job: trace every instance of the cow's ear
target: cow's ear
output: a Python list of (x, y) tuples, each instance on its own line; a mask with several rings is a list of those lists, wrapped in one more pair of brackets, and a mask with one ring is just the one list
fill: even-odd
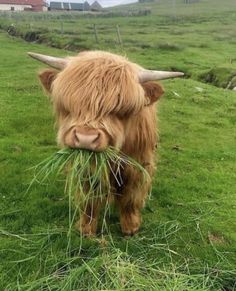
[(150, 105), (159, 100), (162, 95), (164, 94), (164, 90), (162, 86), (159, 84), (155, 82), (146, 82), (141, 84), (145, 92), (145, 96), (149, 99), (149, 101), (147, 105)]
[(58, 73), (58, 71), (51, 69), (46, 69), (42, 71), (41, 70), (38, 75), (41, 82), (43, 86), (46, 91), (46, 92), (50, 94), (52, 90), (52, 84), (56, 77)]

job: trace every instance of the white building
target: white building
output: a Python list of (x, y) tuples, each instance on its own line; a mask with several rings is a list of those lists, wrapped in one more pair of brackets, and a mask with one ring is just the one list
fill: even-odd
[(47, 8), (45, 2), (42, 0), (0, 0), (0, 10), (9, 11), (43, 11), (47, 10)]

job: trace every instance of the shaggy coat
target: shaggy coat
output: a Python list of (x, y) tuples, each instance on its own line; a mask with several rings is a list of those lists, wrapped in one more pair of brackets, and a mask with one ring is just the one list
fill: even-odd
[[(105, 52), (95, 51), (81, 53), (77, 56), (70, 58), (67, 66), (61, 71), (49, 69), (43, 71), (38, 75), (44, 87), (51, 97), (57, 121), (58, 131), (57, 138), (59, 146), (79, 147), (76, 138), (77, 131), (80, 135), (98, 136), (94, 150), (101, 151), (110, 146), (115, 147), (136, 160), (145, 168), (152, 178), (155, 167), (155, 151), (157, 140), (156, 102), (163, 93), (162, 87), (157, 83), (153, 82), (139, 83), (138, 73), (142, 68), (123, 57)], [(122, 173), (123, 185), (119, 186), (112, 180), (115, 191), (114, 198), (120, 212), (120, 221), (122, 232), (127, 235), (131, 235), (138, 231), (141, 221), (140, 213), (151, 186), (151, 180), (143, 182), (143, 174), (131, 167), (125, 167)], [(81, 218), (77, 225), (84, 235), (92, 235), (96, 233), (99, 210), (101, 205), (101, 201), (93, 201), (93, 207), (87, 205)]]

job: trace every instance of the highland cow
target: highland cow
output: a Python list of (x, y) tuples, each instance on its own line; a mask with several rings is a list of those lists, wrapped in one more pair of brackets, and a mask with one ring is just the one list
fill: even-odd
[[(46, 69), (38, 74), (41, 82), (46, 91), (51, 97), (57, 121), (58, 132), (57, 137), (58, 144), (62, 147), (80, 148), (95, 151), (103, 151), (109, 146), (114, 147), (136, 160), (145, 168), (152, 178), (155, 167), (155, 149), (158, 142), (156, 112), (156, 103), (164, 92), (161, 85), (153, 81), (181, 76), (184, 74), (177, 72), (149, 71), (144, 69), (138, 65), (129, 61), (125, 58), (111, 53), (99, 51), (81, 52), (76, 56), (63, 59), (33, 53), (29, 53), (30, 56), (55, 68), (53, 69)], [(151, 186), (151, 180), (142, 180), (144, 175), (136, 169), (129, 167), (124, 167), (122, 174), (123, 185), (117, 185), (113, 180), (114, 193), (114, 200), (119, 209), (121, 230), (126, 235), (132, 235), (138, 231), (141, 223), (141, 210)], [(92, 202), (93, 206), (87, 205), (78, 224), (80, 230), (83, 235), (96, 235), (98, 217), (102, 202), (97, 200)]]

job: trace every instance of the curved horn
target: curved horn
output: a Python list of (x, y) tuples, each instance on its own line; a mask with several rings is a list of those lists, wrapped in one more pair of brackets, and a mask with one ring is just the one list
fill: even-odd
[(57, 69), (61, 70), (65, 68), (68, 63), (68, 60), (63, 58), (59, 58), (45, 55), (31, 52), (28, 52), (28, 55), (33, 58), (50, 66)]
[(161, 71), (143, 70), (144, 71), (140, 71), (139, 76), (138, 75), (140, 83), (148, 81), (154, 81), (166, 79), (179, 77), (184, 76), (184, 73), (180, 72), (173, 72)]

